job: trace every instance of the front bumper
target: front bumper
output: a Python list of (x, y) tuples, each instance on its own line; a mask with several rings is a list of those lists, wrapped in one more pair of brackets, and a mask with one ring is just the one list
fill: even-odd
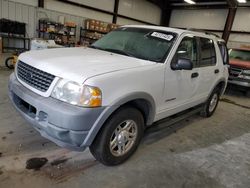
[(9, 96), (12, 102), (15, 107), (21, 114), (35, 129), (39, 131), (42, 136), (56, 143), (57, 145), (71, 149), (71, 150), (82, 151), (88, 146), (83, 144), (85, 139), (88, 135), (90, 130), (95, 123), (98, 118), (104, 110), (104, 107), (94, 108), (84, 108), (71, 105), (49, 97), (43, 97), (33, 92), (22, 85), (16, 78), (14, 74), (11, 74), (9, 82)]
[(234, 76), (229, 76), (228, 83), (244, 87), (249, 88), (250, 88), (250, 80), (244, 79), (245, 78), (232, 77)]

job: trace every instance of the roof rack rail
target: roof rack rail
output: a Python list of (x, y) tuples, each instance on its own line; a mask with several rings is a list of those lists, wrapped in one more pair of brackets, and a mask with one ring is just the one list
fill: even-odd
[(205, 34), (212, 35), (218, 38), (222, 38), (220, 36), (212, 32), (206, 31)]
[(192, 28), (187, 28), (186, 30), (190, 31), (194, 31), (204, 33), (208, 35), (212, 35), (218, 38), (222, 38), (220, 36), (212, 32), (200, 29)]

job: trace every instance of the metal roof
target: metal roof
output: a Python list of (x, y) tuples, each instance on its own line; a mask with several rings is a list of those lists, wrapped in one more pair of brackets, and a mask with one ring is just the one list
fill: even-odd
[(247, 0), (247, 3), (238, 3), (237, 0), (192, 0), (197, 3), (195, 4), (189, 4), (187, 3), (183, 0), (147, 0), (157, 5), (162, 8), (168, 8), (172, 9), (181, 8), (221, 8), (236, 7), (234, 6), (241, 7), (250, 7), (250, 0)]

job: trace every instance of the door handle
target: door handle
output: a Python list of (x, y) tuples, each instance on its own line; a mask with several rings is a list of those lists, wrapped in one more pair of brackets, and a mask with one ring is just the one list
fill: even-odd
[(219, 69), (215, 69), (214, 72), (215, 74), (219, 73)]
[(194, 78), (199, 76), (199, 73), (197, 72), (195, 72), (191, 74), (191, 78)]

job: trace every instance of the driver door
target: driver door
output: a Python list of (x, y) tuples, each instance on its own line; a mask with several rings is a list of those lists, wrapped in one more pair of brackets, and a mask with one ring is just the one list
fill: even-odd
[[(197, 90), (200, 82), (199, 71), (197, 64), (199, 58), (198, 55), (198, 47), (197, 38), (193, 36), (188, 35), (183, 37), (176, 50), (175, 54), (172, 59), (167, 65), (165, 76), (165, 86), (164, 95), (163, 108), (160, 114), (160, 118), (168, 116), (177, 113), (195, 105), (196, 101), (195, 98), (197, 94)], [(173, 70), (173, 64), (177, 63), (177, 60), (181, 58), (188, 59), (192, 62), (193, 66), (193, 70)]]

